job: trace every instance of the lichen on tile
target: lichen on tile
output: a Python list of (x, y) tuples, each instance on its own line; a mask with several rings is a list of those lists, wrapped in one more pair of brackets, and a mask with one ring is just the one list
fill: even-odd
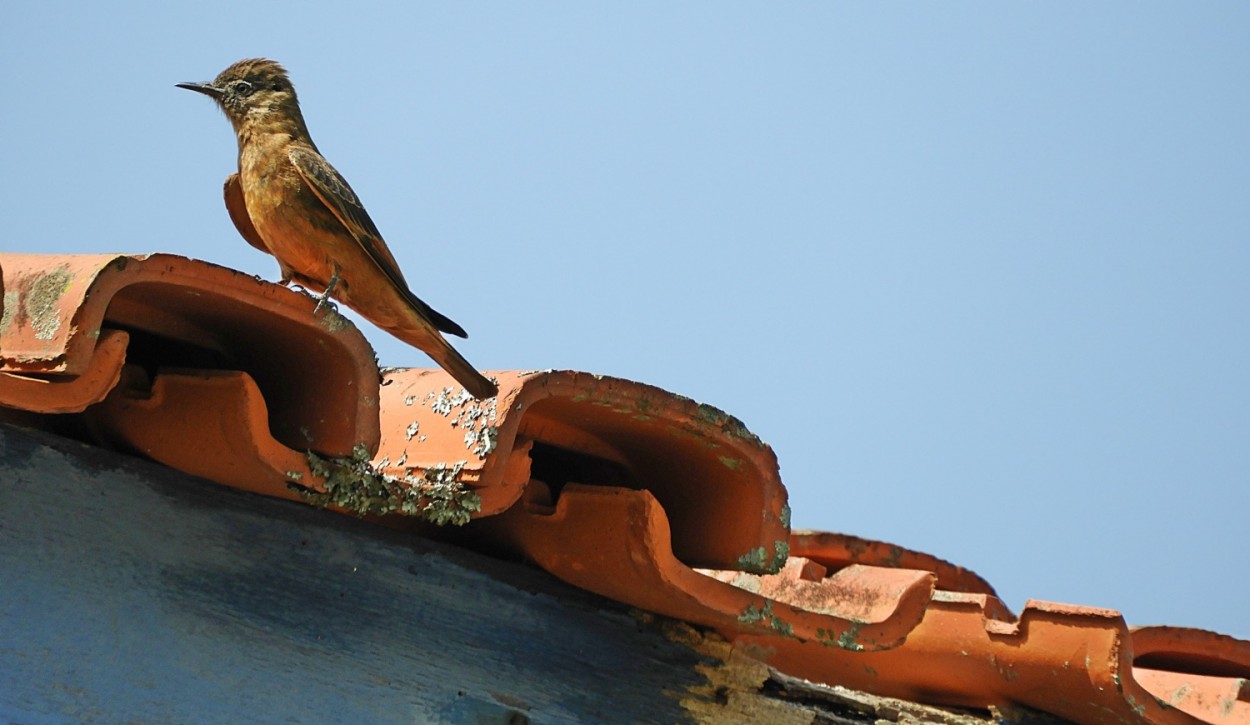
[(337, 506), (361, 516), (368, 514), (381, 515), (397, 513), (420, 517), (437, 525), (462, 525), (468, 522), (474, 512), (481, 510), (481, 497), (457, 480), (465, 461), (450, 464), (440, 463), (425, 468), (420, 476), (392, 477), (381, 472), (371, 464), (368, 449), (358, 444), (349, 458), (325, 458), (309, 451), (308, 458), (312, 473), (325, 480), (320, 490), (292, 482), (287, 484), (306, 501), (322, 507)]

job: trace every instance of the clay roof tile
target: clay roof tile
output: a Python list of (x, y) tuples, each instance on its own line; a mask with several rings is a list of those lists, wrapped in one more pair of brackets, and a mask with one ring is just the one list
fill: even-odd
[(354, 326), (332, 310), (315, 316), (309, 296), (222, 267), (173, 255), (0, 255), (0, 420), (52, 427), (59, 421), (76, 435), (124, 448), (226, 485), (376, 516), (389, 525), (432, 533), (427, 521), (469, 524), (437, 531), (474, 546), (522, 556), (567, 582), (623, 603), (709, 627), (785, 674), (931, 704), (978, 708), (1026, 706), (1085, 723), (1250, 723), (1250, 643), (1213, 633), (1174, 627), (1129, 628), (1117, 611), (1030, 600), (1016, 617), (976, 573), (921, 552), (844, 534), (790, 531), (787, 497), (772, 449), (724, 411), (642, 383), (571, 371), (494, 371), (501, 393), (491, 400), (473, 400), (441, 370), (378, 369), (371, 348)]

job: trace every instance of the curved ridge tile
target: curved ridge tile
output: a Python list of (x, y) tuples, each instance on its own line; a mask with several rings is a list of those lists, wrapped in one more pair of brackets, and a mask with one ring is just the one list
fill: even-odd
[(943, 590), (996, 596), (994, 589), (986, 580), (969, 570), (926, 553), (908, 549), (892, 544), (834, 532), (794, 531), (791, 536), (790, 545), (792, 554), (814, 560), (831, 569), (857, 564), (885, 567), (897, 567), (930, 571), (938, 577), (937, 588)]
[[(878, 580), (858, 572), (820, 581), (801, 581), (804, 569), (797, 561), (777, 575), (760, 577), (731, 571), (722, 576), (743, 578), (731, 584), (686, 566), (673, 555), (666, 511), (649, 491), (569, 484), (552, 508), (544, 505), (542, 493), (502, 514), (473, 523), (469, 536), (488, 536), (527, 557), (552, 574), (576, 586), (643, 609), (717, 629), (728, 637), (750, 632), (762, 637), (761, 647), (774, 640), (814, 642), (818, 648), (843, 647), (866, 650), (897, 646), (919, 622), (932, 589), (931, 573), (881, 570), (885, 576)], [(874, 607), (856, 607), (854, 600), (873, 600)]]
[(284, 446), (269, 434), (267, 405), (256, 384), (246, 373), (234, 371), (202, 371), (162, 372), (152, 383), (149, 395), (139, 396), (123, 388), (87, 413), (88, 423), (102, 439), (184, 472), (238, 488), (270, 496), (298, 500), (299, 496), (286, 485), (289, 480), (313, 486), (315, 477), (304, 454)]
[(736, 646), (767, 647), (767, 662), (784, 672), (818, 682), (833, 683), (886, 696), (948, 706), (978, 708), (1024, 706), (1083, 723), (1197, 723), (1201, 720), (1157, 699), (1133, 677), (1130, 634), (1119, 612), (1111, 610), (1029, 600), (1017, 621), (1003, 621), (992, 616), (1001, 605), (987, 595), (937, 592), (920, 623), (900, 646), (883, 651), (839, 652), (796, 642), (768, 641), (749, 635), (735, 638)]
[(1205, 722), (1231, 725), (1250, 722), (1250, 642), (1208, 631), (1182, 627), (1152, 626), (1132, 628), (1133, 678), (1156, 698)]
[(103, 330), (91, 357), (89, 367), (77, 376), (39, 376), (0, 372), (0, 406), (31, 412), (56, 414), (77, 413), (104, 399), (120, 380), (130, 335), (118, 330)]
[(499, 397), (481, 402), (470, 397), (442, 371), (419, 369), (386, 369), (381, 390), (382, 440), (374, 464), (394, 476), (417, 475), (429, 468), (463, 463), (459, 478), (481, 496), (482, 509), (477, 518), (498, 514), (515, 505), (531, 478), (541, 479), (559, 498), (566, 482), (648, 490), (661, 505), (672, 527), (672, 547), (679, 559), (693, 566), (766, 572), (778, 569), (787, 557), (789, 512), (774, 452), (738, 420), (718, 410), (649, 385), (572, 371), (492, 372), (500, 387)]
[(110, 328), (128, 333), (127, 361), (150, 370), (171, 366), (197, 369), (246, 371), (264, 393), (272, 434), (290, 448), (317, 450), (330, 455), (348, 455), (358, 443), (373, 451), (378, 442), (377, 387), (379, 378), (371, 349), (356, 327), (333, 311), (313, 317), (314, 302), (309, 296), (228, 268), (174, 255), (62, 255), (0, 254), (5, 303), (0, 328), (0, 372), (64, 378), (86, 374), (96, 365), (97, 339)]

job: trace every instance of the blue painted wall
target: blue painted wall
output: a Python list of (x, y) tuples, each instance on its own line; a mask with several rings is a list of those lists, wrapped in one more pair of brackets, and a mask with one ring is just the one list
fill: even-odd
[(699, 655), (662, 637), (602, 600), (566, 587), (540, 573), (330, 513), (226, 489), (158, 466), (39, 432), (0, 425), (0, 721), (24, 723), (99, 722), (205, 723), (272, 722), (430, 723), (506, 722), (678, 722), (687, 719), (674, 694), (705, 681), (694, 671)]

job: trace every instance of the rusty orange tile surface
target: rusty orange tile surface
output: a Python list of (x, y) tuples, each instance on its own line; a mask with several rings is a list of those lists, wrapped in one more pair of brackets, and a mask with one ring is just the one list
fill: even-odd
[(648, 490), (662, 508), (672, 530), (672, 548), (678, 558), (691, 565), (720, 569), (774, 570), (786, 560), (789, 511), (774, 452), (736, 419), (716, 409), (648, 385), (596, 375), (565, 371), (492, 373), (500, 385), (499, 397), (485, 401), (474, 400), (440, 370), (386, 370), (381, 390), (382, 440), (374, 463), (393, 476), (416, 475), (433, 466), (460, 466), (460, 479), (482, 496), (480, 518), (497, 514), (515, 505), (531, 478), (545, 483), (558, 497), (566, 484), (573, 483)]
[(378, 442), (377, 388), (379, 379), (371, 348), (352, 324), (332, 311), (315, 317), (310, 297), (236, 271), (173, 255), (56, 255), (0, 254), (5, 306), (0, 325), (0, 372), (17, 374), (0, 377), (0, 403), (29, 410), (38, 409), (42, 397), (50, 414), (89, 404), (117, 380), (120, 339), (111, 332), (125, 333), (124, 360), (152, 375), (167, 367), (246, 372), (263, 392), (272, 436), (288, 447), (346, 456), (357, 443), (373, 449)]
[(238, 371), (184, 371), (159, 374), (143, 395), (131, 395), (125, 386), (88, 412), (86, 419), (99, 438), (182, 471), (221, 483), (266, 495), (296, 500), (300, 497), (286, 485), (289, 480), (315, 486), (307, 456), (276, 441), (269, 431), (267, 405), (257, 385), (246, 373)]
[(934, 572), (938, 587), (923, 619), (903, 644), (883, 651), (835, 652), (805, 643), (743, 635), (734, 640), (785, 672), (814, 680), (932, 704), (982, 708), (994, 705), (1024, 705), (1084, 723), (1129, 723), (1248, 722), (1246, 678), (1250, 678), (1250, 643), (1198, 630), (1167, 627), (1129, 629), (1117, 611), (1030, 600), (1019, 619), (1003, 606), (987, 583), (973, 573), (923, 553), (845, 535), (813, 532), (794, 532), (791, 551), (834, 569), (866, 563), (922, 568)]
[(649, 491), (569, 483), (551, 506), (544, 486), (539, 482), (527, 491), (526, 500), (502, 514), (472, 523), (465, 533), (476, 538), (488, 537), (525, 556), (556, 576), (577, 586), (630, 605), (716, 629), (727, 636), (753, 632), (766, 639), (810, 643), (818, 649), (852, 646), (862, 650), (897, 646), (919, 622), (932, 591), (933, 576), (927, 572), (845, 570), (830, 578), (808, 581), (813, 572), (797, 560), (775, 575), (758, 576), (740, 572), (724, 572), (714, 576), (692, 569), (673, 555), (669, 524), (663, 508)]
[(1181, 627), (1154, 626), (1132, 628), (1133, 660), (1133, 677), (1156, 698), (1203, 721), (1223, 724), (1250, 723), (1250, 642), (1211, 632)]
[(367, 458), (386, 475), (410, 481), (434, 471), (449, 474), (481, 498), (473, 521), (454, 533), (460, 540), (526, 557), (567, 582), (621, 602), (714, 629), (746, 651), (790, 675), (923, 703), (978, 708), (1024, 705), (1082, 723), (1249, 723), (1250, 643), (1205, 631), (1170, 627), (1129, 628), (1117, 611), (1030, 600), (1017, 618), (1004, 606), (984, 578), (930, 555), (848, 535), (789, 531), (789, 508), (773, 450), (725, 412), (644, 384), (570, 371), (494, 372), (501, 394), (492, 400), (475, 400), (441, 370), (379, 370), (360, 332), (334, 312), (314, 317), (311, 298), (237, 272), (173, 255), (0, 255), (0, 407), (45, 416), (70, 415), (101, 440), (208, 479), (273, 496), (298, 499), (289, 482), (316, 489), (321, 482), (306, 453)]
[(90, 405), (100, 402), (117, 385), (122, 372), (129, 335), (119, 330), (103, 330), (100, 335), (87, 368), (77, 376), (39, 376), (31, 374), (0, 372), (0, 406), (39, 413), (60, 414), (81, 412)]
[[(989, 596), (938, 591), (920, 623), (900, 646), (878, 651), (838, 652), (809, 643), (747, 634), (734, 638), (735, 644), (757, 654), (779, 670), (808, 679), (930, 704), (976, 708), (1023, 705), (1083, 723), (1156, 723), (1245, 722), (1215, 715), (1211, 702), (1220, 702), (1221, 712), (1235, 713), (1243, 704), (1231, 699), (1249, 674), (1244, 667), (1219, 682), (1207, 682), (1203, 676), (1170, 672), (1165, 677), (1148, 672), (1139, 680), (1142, 669), (1132, 667), (1133, 640), (1120, 614), (1116, 611), (1037, 601), (1028, 602), (1018, 620), (1006, 621), (990, 614), (1006, 610)], [(1156, 699), (1167, 694), (1172, 701)]]
[(911, 550), (888, 543), (870, 540), (847, 534), (827, 532), (794, 531), (790, 540), (791, 553), (808, 558), (834, 570), (852, 564), (918, 569), (933, 572), (938, 578), (937, 588), (947, 591), (996, 595), (989, 583), (973, 572), (928, 554)]

